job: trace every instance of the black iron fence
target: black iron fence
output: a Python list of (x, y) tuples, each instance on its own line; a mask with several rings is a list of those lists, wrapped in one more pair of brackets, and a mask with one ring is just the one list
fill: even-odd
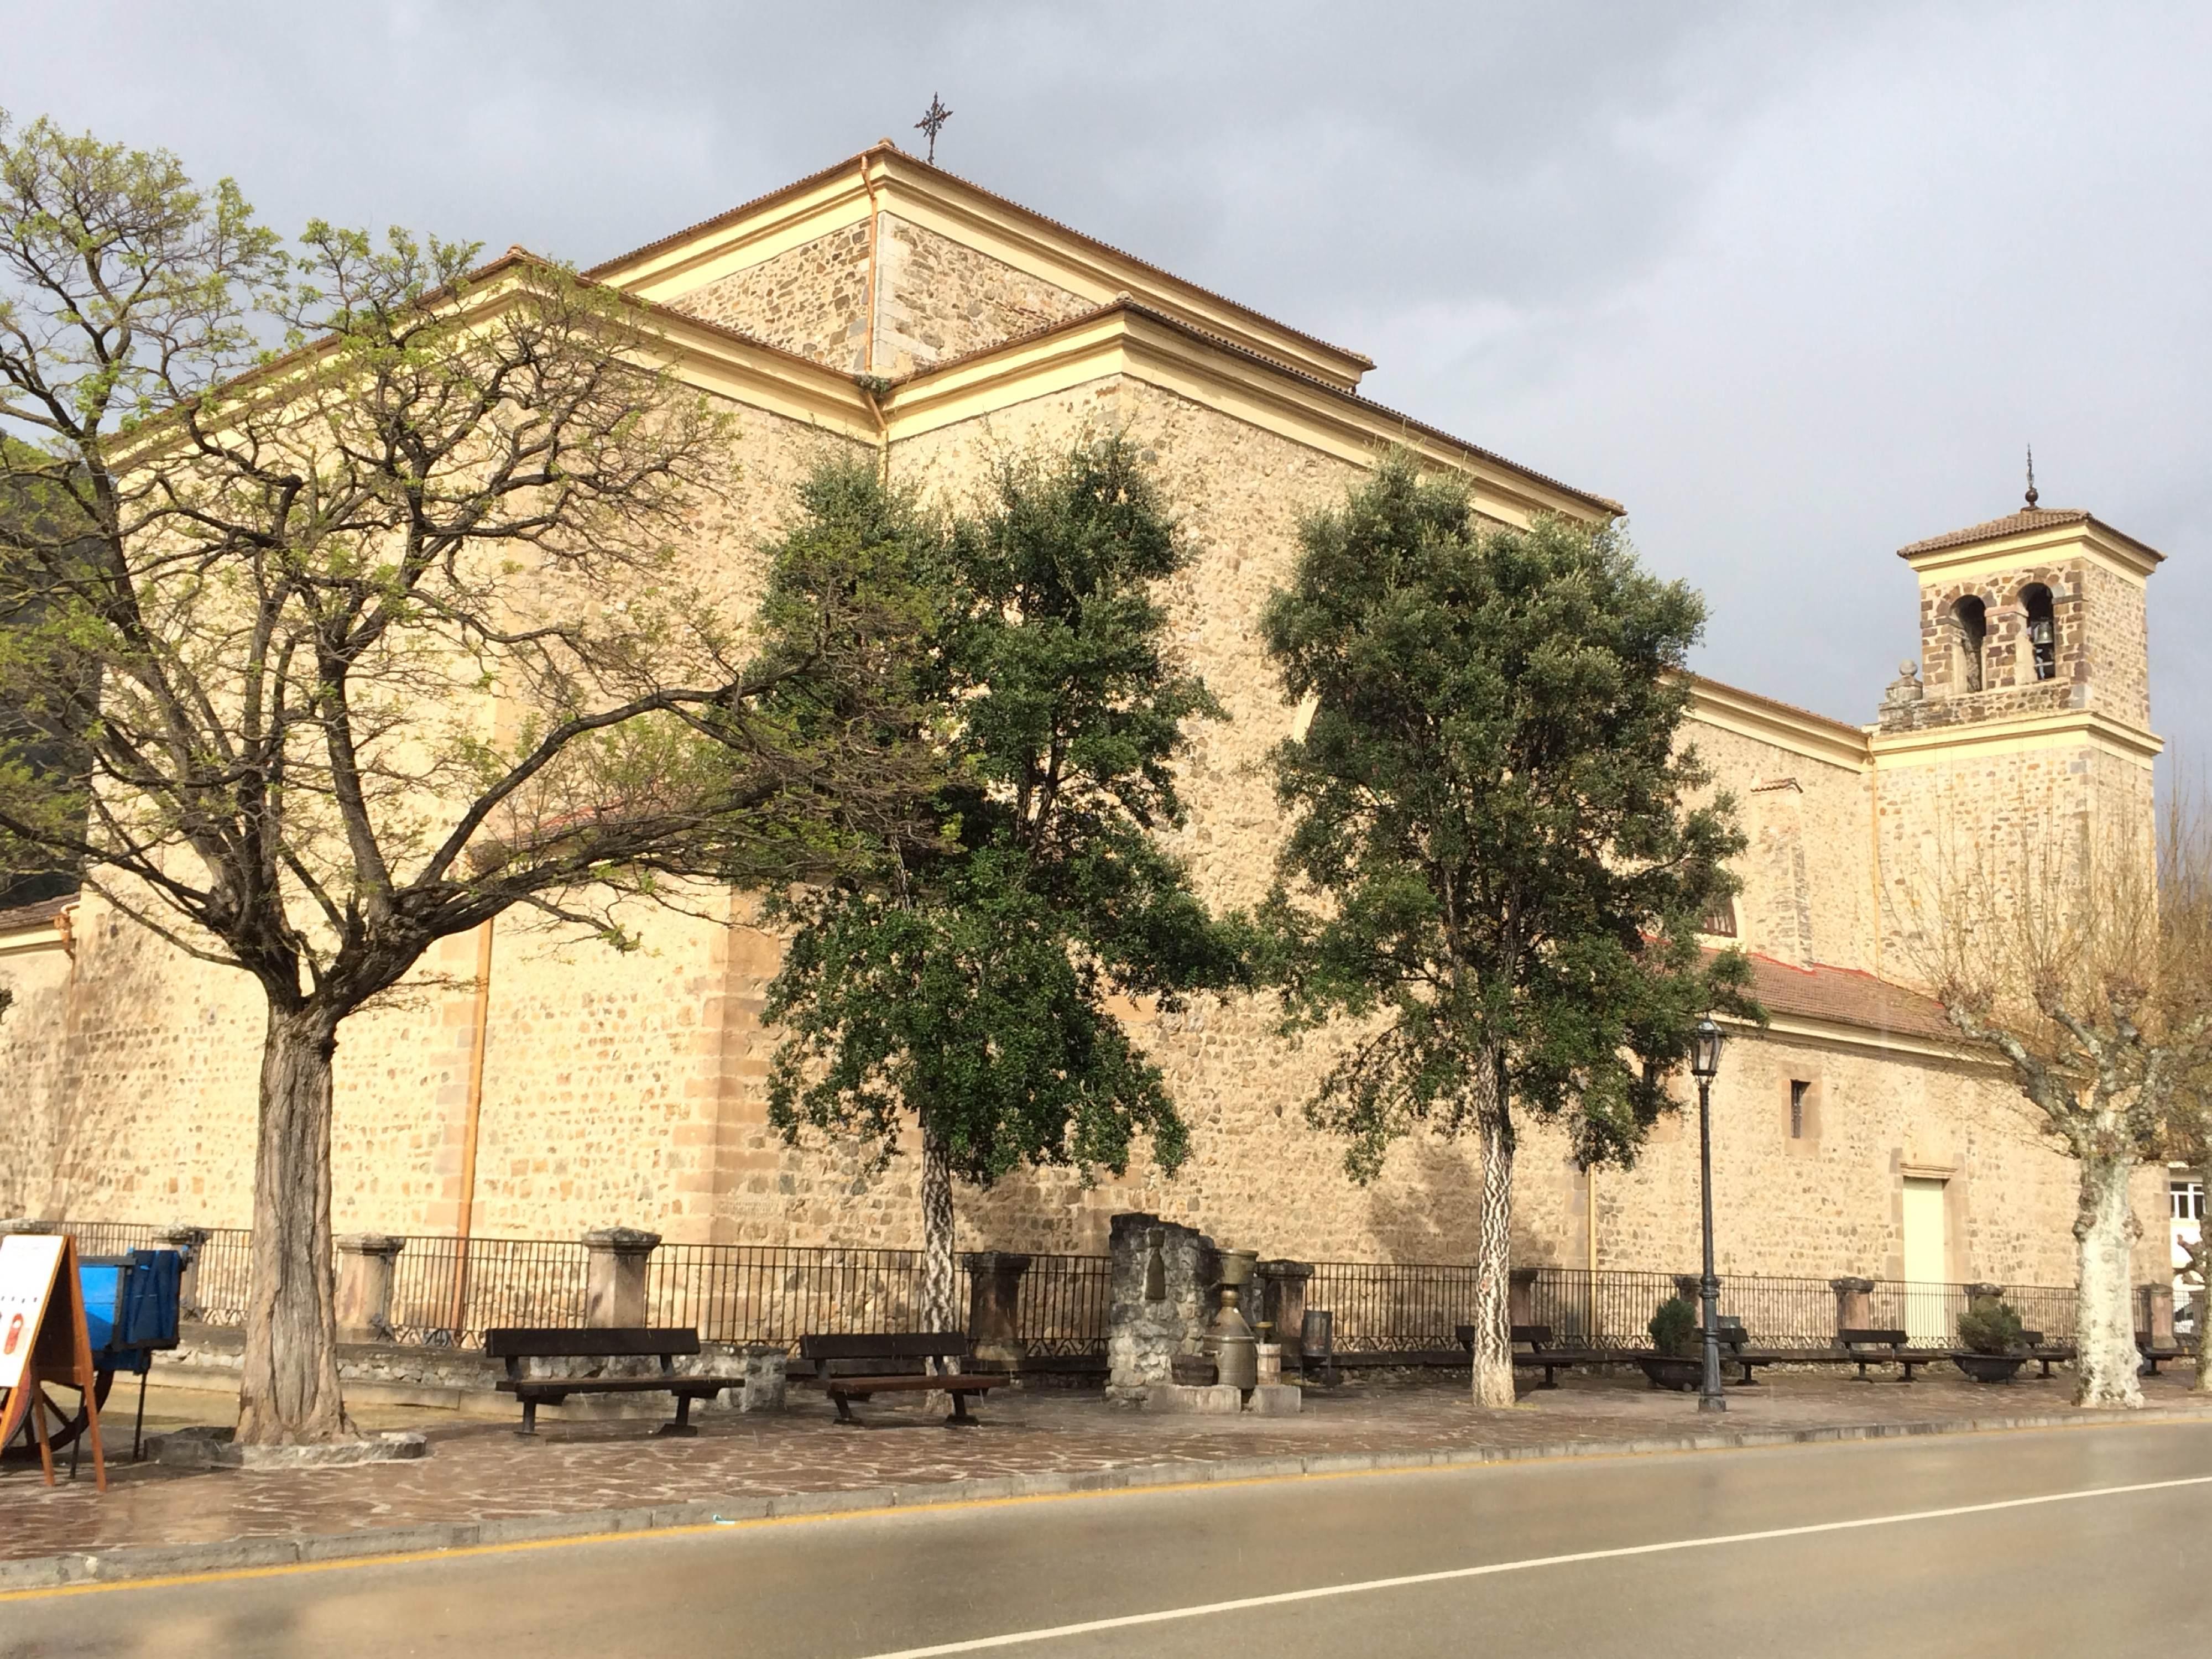
[[(695, 1327), (708, 1342), (795, 1346), (801, 1334), (920, 1329), (921, 1257), (918, 1250), (708, 1244), (661, 1244), (646, 1261), (646, 1318), (656, 1325)], [(397, 1340), (421, 1345), (475, 1346), (490, 1326), (583, 1324), (590, 1251), (581, 1241), (472, 1239), (409, 1236), (394, 1261), (389, 1316)], [(1463, 1264), (1320, 1261), (1307, 1287), (1307, 1306), (1332, 1312), (1335, 1350), (1344, 1355), (1439, 1354), (1458, 1348), (1457, 1328), (1473, 1322), (1476, 1271)], [(1660, 1272), (1544, 1267), (1516, 1274), (1516, 1317), (1552, 1327), (1559, 1340), (1618, 1349), (1646, 1346), (1651, 1315), (1691, 1277)], [(1097, 1361), (1107, 1349), (1111, 1264), (1106, 1255), (1034, 1255), (1018, 1281), (1012, 1333), (1032, 1358)], [(1740, 1319), (1759, 1346), (1815, 1348), (1832, 1344), (1838, 1322), (1838, 1296), (1827, 1279), (1724, 1274), (1719, 1311)], [(1917, 1344), (1950, 1346), (1968, 1296), (1965, 1285), (1875, 1280), (1864, 1304), (1869, 1325), (1905, 1329)], [(196, 1248), (196, 1302), (205, 1323), (243, 1323), (251, 1241), (246, 1229), (211, 1229)], [(2005, 1285), (2003, 1293), (2027, 1325), (2057, 1343), (2073, 1336), (2075, 1291), (2069, 1287)], [(167, 1230), (135, 1223), (69, 1223), (85, 1254), (110, 1254), (163, 1243)], [(964, 1316), (969, 1287), (964, 1275), (957, 1290)]]
[(393, 1262), (390, 1322), (398, 1341), (443, 1346), (479, 1345), (485, 1328), (510, 1326), (581, 1326), (585, 1322), (587, 1250), (580, 1241), (459, 1239), (449, 1237), (410, 1237)]
[[(1318, 1262), (1308, 1287), (1308, 1306), (1332, 1311), (1335, 1349), (1345, 1354), (1415, 1353), (1456, 1349), (1458, 1328), (1473, 1322), (1476, 1274), (1464, 1265)], [(1693, 1285), (1693, 1275), (1640, 1271), (1545, 1267), (1534, 1269), (1516, 1289), (1517, 1314), (1525, 1322), (1551, 1326), (1558, 1340), (1626, 1350), (1649, 1345), (1648, 1323), (1661, 1304)], [(1722, 1276), (1719, 1313), (1741, 1320), (1752, 1340), (1761, 1346), (1818, 1348), (1833, 1344), (1839, 1322), (1838, 1294), (1826, 1279), (1735, 1273)], [(1875, 1280), (1862, 1316), (1866, 1326), (1905, 1329), (1915, 1344), (1952, 1346), (1969, 1291), (1964, 1285)], [(2001, 1287), (2026, 1324), (2055, 1343), (2071, 1340), (2075, 1292), (2069, 1287), (2018, 1285)]]

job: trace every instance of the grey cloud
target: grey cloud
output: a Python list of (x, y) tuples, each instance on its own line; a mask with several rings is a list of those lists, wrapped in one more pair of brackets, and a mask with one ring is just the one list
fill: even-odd
[(235, 174), (272, 222), (404, 222), (593, 263), (891, 136), (903, 143), (933, 90), (957, 109), (939, 159), (968, 177), (1378, 360), (1375, 396), (1531, 465), (1626, 501), (1645, 556), (1706, 589), (1715, 619), (1703, 666), (1756, 690), (1859, 720), (1915, 641), (1911, 581), (1892, 550), (1908, 539), (2006, 511), (2018, 498), (2021, 446), (2036, 442), (2046, 501), (2085, 506), (2174, 556), (2153, 585), (2157, 721), (2186, 755), (2212, 744), (2212, 694), (2197, 635), (2212, 590), (2192, 530), (2204, 520), (2212, 240), (2200, 209), (2212, 147), (2212, 18), (2185, 6), (1558, 6), (702, 4), (46, 5), (0, 1), (0, 106), (178, 150), (202, 175)]

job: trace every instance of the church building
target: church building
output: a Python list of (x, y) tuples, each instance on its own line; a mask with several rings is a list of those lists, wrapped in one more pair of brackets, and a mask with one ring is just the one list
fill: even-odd
[[(1249, 905), (1268, 885), (1280, 818), (1260, 759), (1293, 725), (1257, 631), (1262, 605), (1292, 568), (1301, 516), (1340, 500), (1393, 444), (1464, 476), (1489, 520), (1607, 521), (1621, 506), (1363, 397), (1369, 358), (1250, 310), (884, 143), (590, 272), (661, 309), (681, 374), (738, 416), (741, 493), (716, 532), (732, 592), (758, 592), (762, 542), (785, 521), (808, 469), (840, 451), (877, 457), (894, 481), (958, 499), (1003, 451), (1121, 430), (1141, 447), (1196, 554), (1164, 591), (1176, 642), (1231, 716), (1200, 727), (1184, 768), (1190, 820), (1175, 842), (1212, 902)], [(1734, 1031), (1711, 1103), (1722, 1272), (2071, 1285), (2075, 1167), (2041, 1138), (2008, 1073), (1957, 1047), (1915, 976), (1894, 895), (1936, 847), (2052, 819), (2153, 825), (2145, 586), (2162, 556), (2087, 512), (2028, 506), (1902, 548), (1903, 572), (1872, 547), (1858, 575), (1918, 605), (1921, 658), (1850, 721), (1699, 678), (1690, 738), (1741, 808), (1743, 892), (1709, 931), (1750, 952), (1770, 1024)], [(912, 1246), (921, 1226), (912, 1162), (872, 1178), (839, 1148), (787, 1147), (766, 1123), (763, 994), (778, 954), (742, 895), (708, 897), (719, 919), (641, 910), (634, 956), (507, 921), (439, 946), (423, 986), (341, 1030), (334, 1153), (337, 1231), (551, 1239), (614, 1224), (650, 1229), (673, 1243)], [(9, 1108), (0, 1117), (0, 1216), (244, 1226), (249, 1219), (262, 998), (246, 975), (185, 958), (87, 893), (0, 915), (0, 978), (15, 999), (0, 1024)], [(1285, 1043), (1264, 1000), (1205, 997), (1178, 1015), (1124, 1010), (1192, 1127), (1192, 1158), (1171, 1180), (1142, 1162), (1092, 1189), (1052, 1172), (958, 1194), (963, 1246), (1098, 1253), (1113, 1212), (1144, 1209), (1267, 1255), (1335, 1261), (1465, 1261), (1473, 1249), (1480, 1183), (1471, 1146), (1432, 1138), (1405, 1141), (1370, 1186), (1345, 1177), (1340, 1145), (1305, 1125), (1300, 1109), (1332, 1054), (1327, 1034)], [(1633, 1170), (1586, 1173), (1542, 1130), (1523, 1136), (1515, 1196), (1519, 1262), (1675, 1271), (1697, 1261), (1697, 1125), (1665, 1121)], [(2166, 1172), (2140, 1174), (2141, 1280), (2162, 1274), (2168, 1237)]]

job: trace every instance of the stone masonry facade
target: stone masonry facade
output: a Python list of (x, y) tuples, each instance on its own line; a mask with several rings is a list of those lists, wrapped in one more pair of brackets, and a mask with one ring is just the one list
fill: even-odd
[[(2040, 1139), (2004, 1073), (1948, 1047), (1912, 994), (1894, 893), (1941, 833), (1983, 837), (2058, 811), (2150, 822), (2148, 755), (2063, 734), (1967, 743), (1978, 724), (2098, 709), (2147, 729), (2142, 584), (2094, 557), (2039, 557), (2017, 570), (1922, 582), (1925, 673), (1870, 726), (1844, 725), (1727, 688), (1699, 686), (1690, 738), (1735, 804), (1749, 840), (1733, 921), (1776, 1020), (1733, 1042), (1713, 1098), (1723, 1272), (1901, 1273), (1904, 1180), (1945, 1182), (1947, 1277), (2043, 1285), (2071, 1282), (2072, 1168)], [(744, 477), (734, 504), (702, 517), (697, 554), (734, 612), (758, 596), (763, 541), (789, 516), (798, 482), (827, 453), (875, 453), (894, 481), (957, 502), (1000, 453), (1118, 430), (1139, 443), (1189, 538), (1193, 560), (1164, 589), (1176, 644), (1221, 699), (1228, 718), (1200, 726), (1182, 768), (1191, 818), (1174, 841), (1211, 902), (1249, 906), (1268, 886), (1280, 817), (1260, 762), (1295, 723), (1258, 639), (1260, 609), (1291, 572), (1303, 517), (1344, 497), (1402, 420), (1191, 328), (1172, 337), (1179, 369), (1158, 368), (1166, 344), (1093, 373), (1025, 368), (1014, 355), (1100, 314), (1060, 272), (1088, 247), (1046, 220), (1030, 228), (1062, 261), (1025, 270), (884, 207), (665, 302), (789, 353), (789, 375), (886, 376), (888, 424), (847, 427), (740, 403)], [(766, 1126), (764, 1085), (775, 1035), (761, 1019), (779, 948), (741, 895), (691, 890), (681, 910), (639, 909), (633, 956), (504, 918), (495, 929), (473, 1206), (478, 1234), (564, 1239), (610, 1223), (650, 1228), (674, 1242), (904, 1246), (918, 1241), (920, 1206), (910, 1159), (872, 1177), (843, 1148), (786, 1145)], [(0, 1125), (0, 1212), (242, 1225), (249, 1217), (260, 999), (245, 976), (184, 958), (88, 896), (56, 938), (0, 935), (0, 977), (17, 995), (0, 1032), (11, 1106)], [(1030, 1173), (957, 1198), (964, 1246), (1103, 1253), (1110, 1214), (1139, 1211), (1267, 1257), (1453, 1261), (1471, 1250), (1480, 1169), (1471, 1147), (1427, 1137), (1403, 1142), (1368, 1187), (1346, 1180), (1340, 1146), (1305, 1125), (1302, 1108), (1342, 1036), (1285, 1041), (1267, 997), (1195, 999), (1182, 1014), (1121, 1009), (1192, 1126), (1192, 1161), (1171, 1180), (1144, 1161), (1087, 1190), (1066, 1172)], [(452, 1232), (459, 1218), (479, 939), (448, 939), (398, 994), (340, 1033), (335, 1157), (337, 1231)], [(1521, 1262), (1679, 1270), (1696, 1260), (1696, 1124), (1665, 1120), (1634, 1170), (1579, 1171), (1555, 1132), (1528, 1125), (1516, 1170), (1516, 1255)], [(1008, 368), (967, 403), (903, 429), (900, 401), (1003, 347)], [(2058, 673), (2040, 684), (2023, 668), (2019, 594), (2033, 581), (2054, 595)], [(1943, 653), (1957, 600), (1970, 591), (1986, 605), (1984, 690), (1966, 692)], [(1522, 522), (1550, 483), (1470, 452), (1486, 514)], [(2162, 1172), (2142, 1176), (2143, 1277), (2158, 1272), (2164, 1247)]]

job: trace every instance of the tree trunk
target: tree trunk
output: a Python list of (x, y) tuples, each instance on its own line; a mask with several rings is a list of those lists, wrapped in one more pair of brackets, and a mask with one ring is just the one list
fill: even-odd
[(1473, 1320), (1472, 1400), (1477, 1407), (1510, 1407), (1516, 1403), (1510, 1318), (1510, 1212), (1514, 1144), (1511, 1121), (1502, 1094), (1479, 1118), (1483, 1162), (1482, 1183), (1476, 1251), (1476, 1286)]
[(2075, 1230), (2079, 1246), (2076, 1333), (2078, 1405), (2138, 1408), (2142, 1405), (2131, 1298), (2131, 1248), (2141, 1230), (2130, 1202), (2129, 1182), (2134, 1163), (2126, 1157), (2092, 1155), (2081, 1159), (2079, 1208)]
[[(941, 1138), (925, 1124), (922, 1135), (921, 1195), (923, 1212), (923, 1239), (921, 1313), (923, 1330), (932, 1333), (954, 1332), (963, 1328), (957, 1311), (954, 1206), (950, 1163)], [(923, 1395), (925, 1412), (951, 1411), (952, 1402), (950, 1395), (933, 1390)], [(941, 1361), (937, 1368), (944, 1373), (958, 1370), (957, 1362)]]
[(282, 1012), (270, 1006), (260, 1079), (252, 1248), (237, 1442), (261, 1445), (315, 1443), (352, 1438), (355, 1431), (343, 1410), (337, 1366), (330, 1156), (335, 1021), (325, 1012)]
[(2196, 1287), (2192, 1293), (2195, 1330), (2194, 1353), (2197, 1370), (2191, 1390), (2202, 1394), (2212, 1394), (2212, 1364), (2206, 1362), (2212, 1358), (2212, 1229), (2206, 1228), (2200, 1218), (2198, 1243), (2190, 1248), (2188, 1276), (2194, 1280)]

